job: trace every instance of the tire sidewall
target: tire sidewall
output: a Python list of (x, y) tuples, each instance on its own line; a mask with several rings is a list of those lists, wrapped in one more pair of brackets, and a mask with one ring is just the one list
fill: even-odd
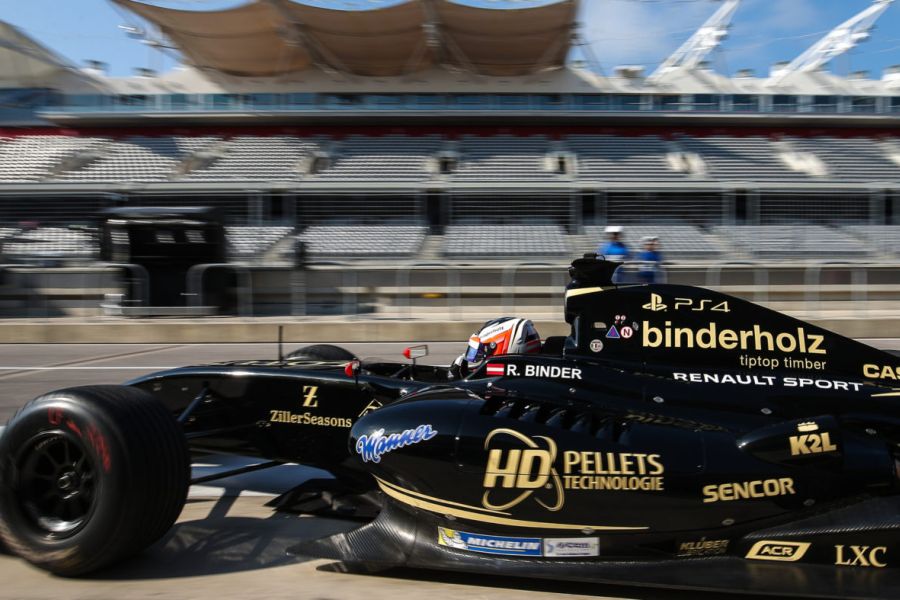
[[(119, 529), (122, 522), (128, 518), (129, 508), (126, 497), (134, 479), (126, 446), (116, 430), (101, 413), (89, 410), (80, 398), (59, 394), (48, 396), (29, 405), (12, 420), (0, 438), (0, 534), (11, 549), (31, 562), (39, 564), (52, 564), (64, 568), (67, 562), (84, 562), (86, 553), (97, 553), (110, 543), (109, 532)], [(41, 531), (23, 511), (18, 492), (19, 486), (18, 468), (24, 458), (25, 447), (41, 432), (62, 431), (69, 438), (79, 443), (93, 464), (95, 483), (93, 506), (81, 528), (68, 536), (60, 537)]]

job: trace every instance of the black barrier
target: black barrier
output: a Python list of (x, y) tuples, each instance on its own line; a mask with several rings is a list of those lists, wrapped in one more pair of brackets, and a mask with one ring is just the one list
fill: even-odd
[[(149, 283), (148, 307), (180, 307), (190, 305), (186, 288), (186, 277), (189, 269), (196, 264), (223, 263), (226, 259), (226, 235), (219, 210), (208, 207), (120, 207), (103, 211), (100, 240), (102, 260), (117, 263), (138, 264), (146, 269)], [(221, 273), (211, 278), (209, 291), (204, 295), (211, 305), (227, 310), (234, 307), (233, 292), (235, 283), (231, 274)], [(124, 301), (132, 305), (141, 291), (126, 281)]]

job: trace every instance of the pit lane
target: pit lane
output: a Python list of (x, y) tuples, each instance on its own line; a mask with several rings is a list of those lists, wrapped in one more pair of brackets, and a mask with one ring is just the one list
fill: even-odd
[[(177, 525), (158, 543), (133, 560), (89, 578), (76, 580), (53, 577), (14, 557), (0, 554), (0, 598), (45, 599), (141, 599), (145, 598), (350, 599), (393, 600), (397, 598), (525, 600), (533, 598), (632, 598), (670, 600), (726, 597), (721, 594), (546, 581), (401, 569), (374, 576), (339, 573), (326, 561), (285, 555), (285, 548), (304, 539), (312, 539), (356, 527), (356, 523), (275, 513), (263, 505), (267, 498), (322, 472), (302, 467), (286, 466), (222, 480), (208, 486), (195, 486)], [(25, 401), (49, 390), (73, 385), (116, 383), (163, 368), (245, 358), (276, 358), (276, 344), (0, 344), (0, 422), (6, 422)], [(342, 345), (359, 356), (401, 360), (402, 343), (351, 343)], [(422, 363), (447, 364), (464, 348), (464, 343), (429, 343), (431, 354)], [(236, 458), (214, 457), (193, 467), (197, 477), (245, 463)], [(900, 349), (900, 339), (862, 340), (881, 348)], [(285, 346), (286, 353), (297, 346)]]

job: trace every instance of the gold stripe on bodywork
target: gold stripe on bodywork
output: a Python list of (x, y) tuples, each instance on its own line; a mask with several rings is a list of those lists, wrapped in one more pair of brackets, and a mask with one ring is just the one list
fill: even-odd
[(897, 391), (874, 394), (872, 396), (873, 398), (882, 397), (900, 397), (900, 390)]
[(593, 287), (589, 288), (579, 288), (567, 290), (565, 296), (566, 299), (577, 296), (594, 293), (602, 292), (611, 288), (605, 287)]
[(387, 486), (394, 489), (399, 493), (416, 497), (426, 501), (438, 502), (444, 504), (471, 510), (484, 512), (501, 515), (510, 515), (511, 513), (459, 503), (436, 498), (414, 491), (405, 489), (390, 483), (379, 478), (375, 477), (380, 486), (384, 487)]
[[(500, 516), (493, 510), (491, 515), (453, 507), (464, 505), (430, 497), (410, 491), (376, 478), (379, 485), (385, 494), (403, 503), (416, 508), (443, 515), (448, 515), (469, 520), (509, 526), (551, 529), (576, 530), (588, 529), (598, 531), (623, 531), (646, 530), (650, 528), (645, 526), (639, 527), (557, 523), (537, 521), (518, 520)], [(468, 507), (469, 509), (486, 510), (475, 507)]]

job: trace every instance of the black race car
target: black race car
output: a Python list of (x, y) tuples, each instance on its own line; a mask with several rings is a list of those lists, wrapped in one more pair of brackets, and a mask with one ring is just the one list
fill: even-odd
[[(290, 461), (328, 469), (336, 479), (308, 482), (278, 499), (278, 507), (362, 518), (369, 521), (353, 531), (298, 545), (292, 552), (331, 558), (368, 569), (404, 566), (691, 588), (840, 597), (900, 597), (900, 358), (742, 300), (704, 289), (670, 285), (615, 286), (610, 279), (616, 265), (589, 255), (572, 263), (564, 312), (572, 334), (545, 340), (540, 353), (491, 357), (462, 380), (448, 380), (449, 368), (359, 360), (339, 347), (315, 345), (278, 361), (248, 361), (188, 367), (155, 373), (118, 386), (77, 387), (50, 393), (31, 401), (11, 420), (0, 442), (0, 535), (10, 549), (43, 568), (62, 575), (81, 575), (130, 556), (156, 541), (173, 523), (186, 500), (192, 454), (215, 452), (262, 457), (261, 468)], [(415, 346), (407, 351), (413, 359), (426, 351)]]

